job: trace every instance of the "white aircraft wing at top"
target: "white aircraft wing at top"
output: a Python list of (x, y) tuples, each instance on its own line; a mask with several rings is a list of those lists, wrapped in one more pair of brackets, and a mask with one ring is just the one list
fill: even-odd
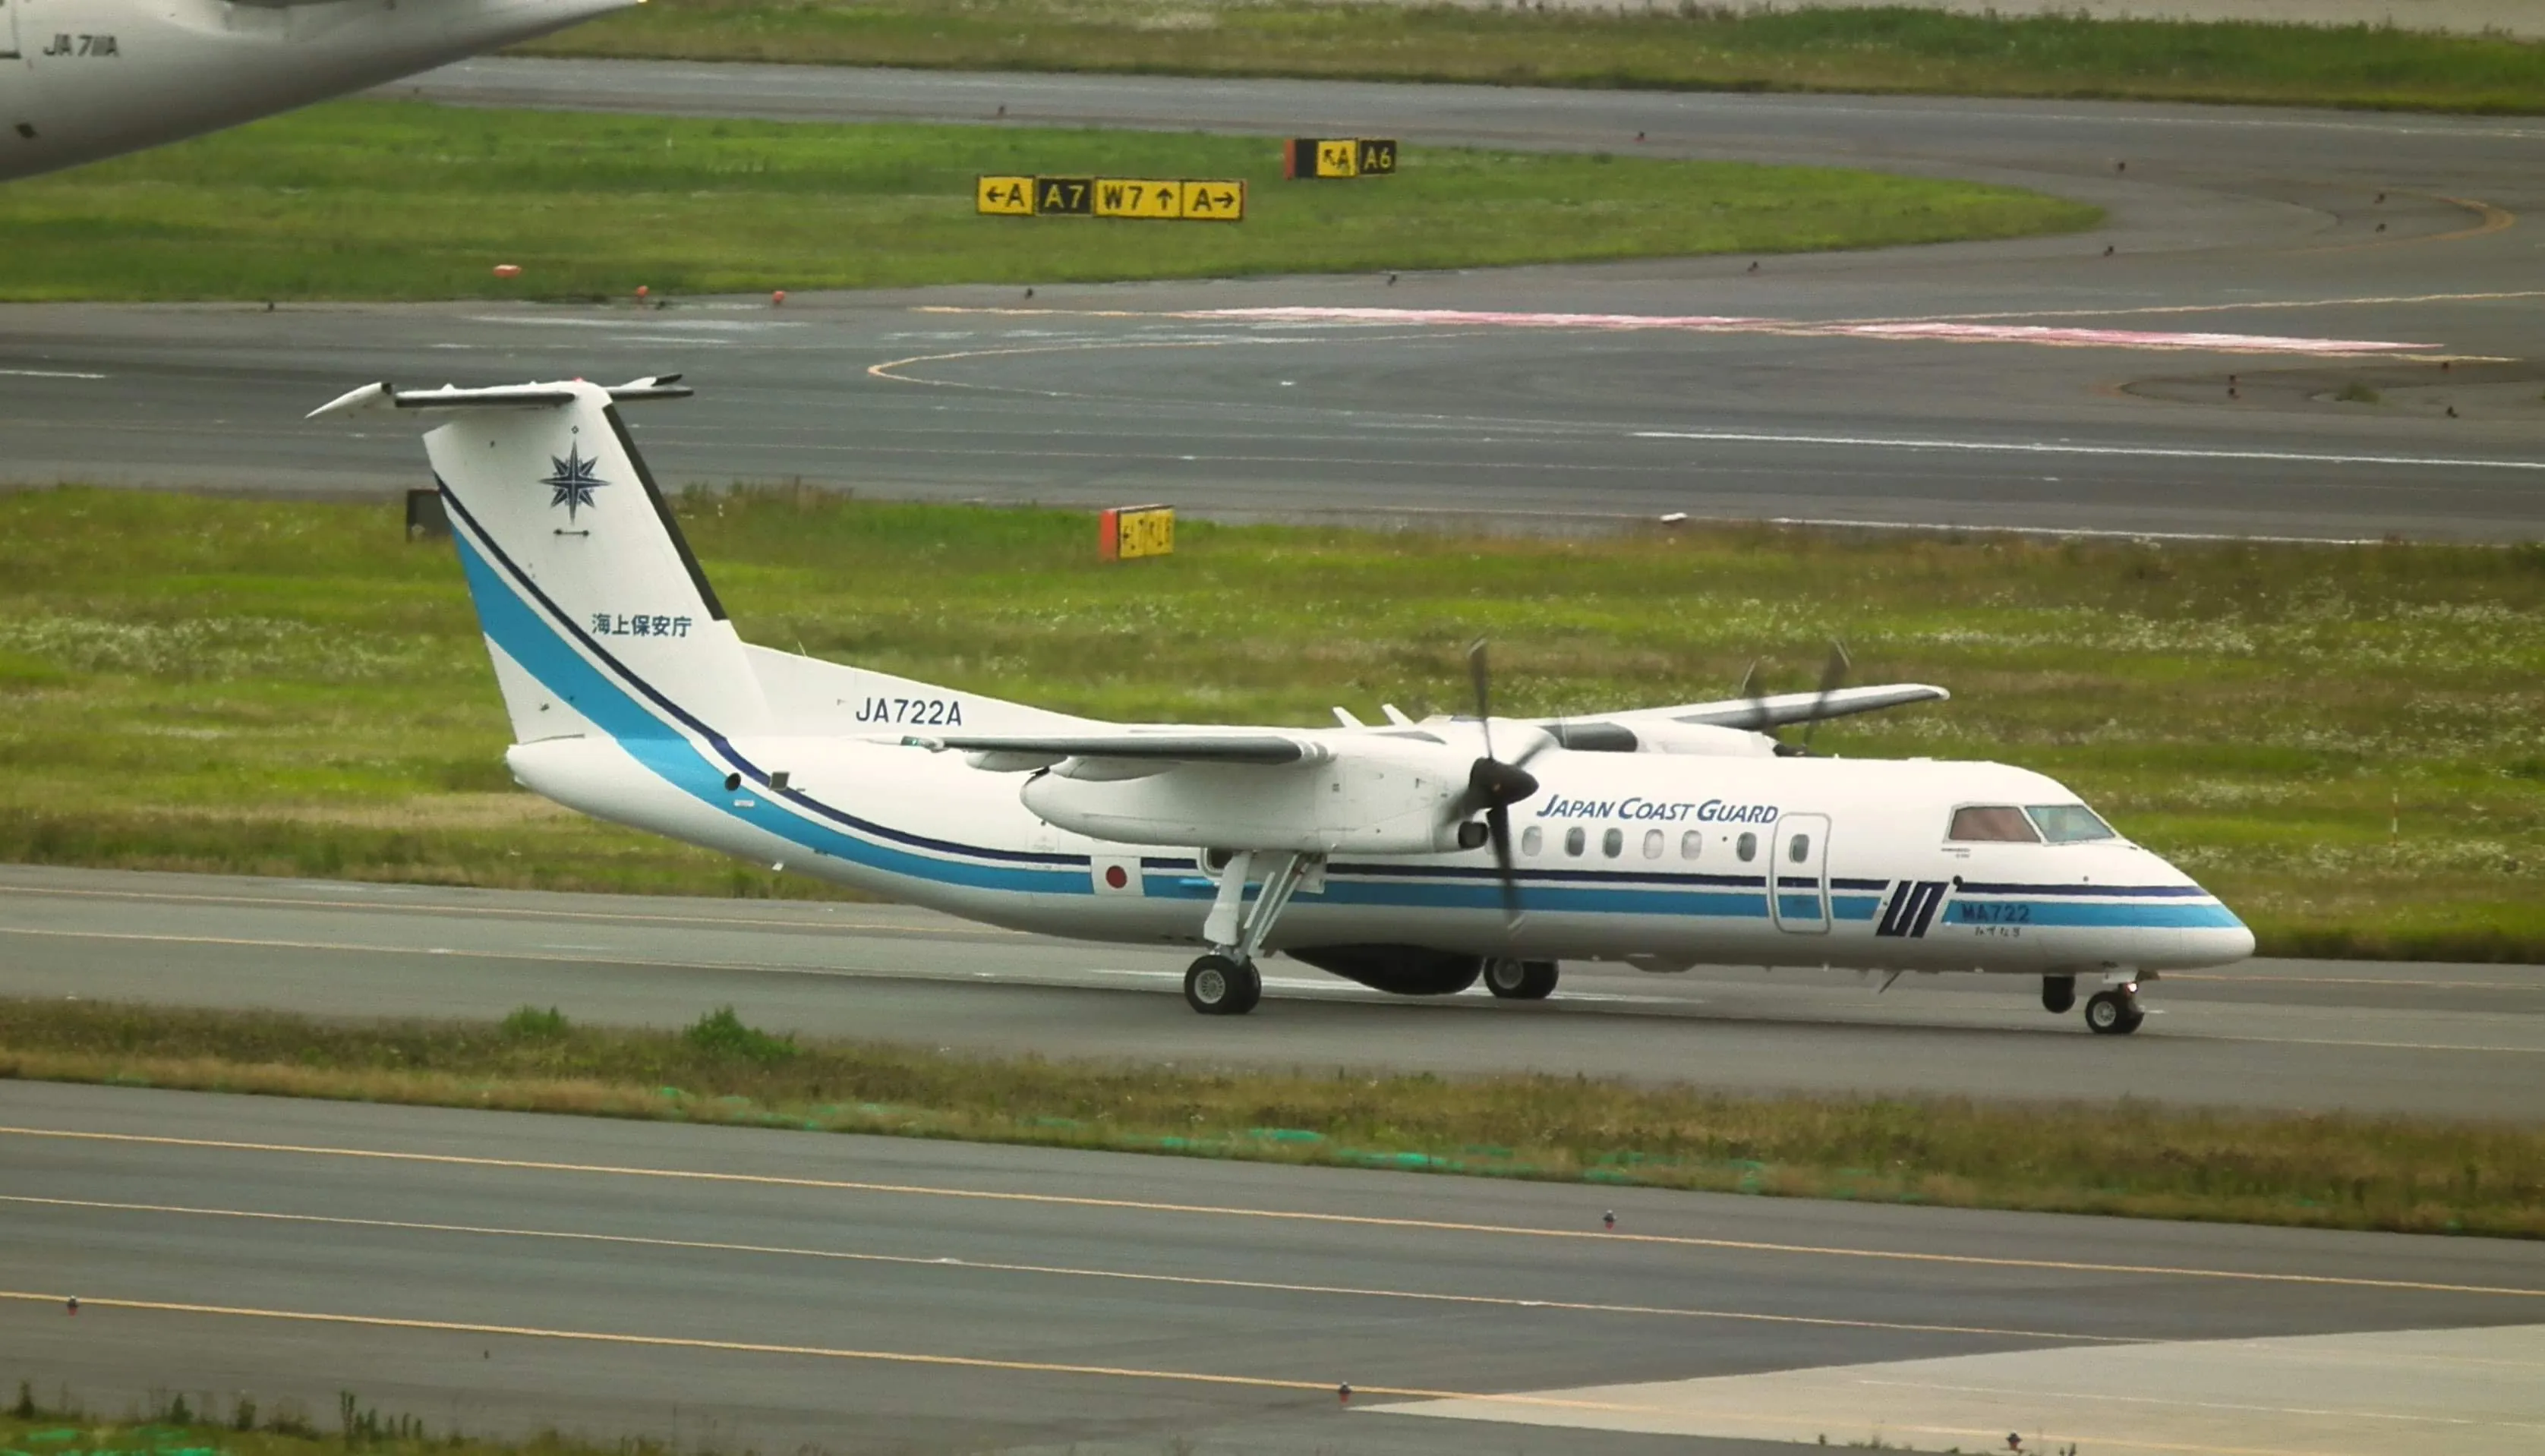
[(1851, 715), (1920, 702), (1948, 700), (1950, 693), (1942, 687), (1915, 684), (1896, 684), (1835, 688), (1826, 692), (1810, 690), (1753, 698), (1740, 698), (1597, 715), (1599, 719), (1623, 722), (1662, 719), (1677, 722), (1748, 729), (1758, 729)]

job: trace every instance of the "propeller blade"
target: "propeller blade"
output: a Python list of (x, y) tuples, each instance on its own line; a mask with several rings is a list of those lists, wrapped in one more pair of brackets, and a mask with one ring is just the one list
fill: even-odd
[(1497, 866), (1502, 902), (1508, 928), (1517, 926), (1522, 915), (1520, 892), (1517, 877), (1508, 807), (1498, 804), (1487, 810), (1487, 822)]
[(1490, 724), (1491, 717), (1490, 681), (1486, 639), (1479, 638), (1469, 646), (1467, 658), (1475, 709), (1483, 739), (1484, 752), (1487, 759), (1493, 759)]
[(1834, 692), (1844, 685), (1851, 669), (1851, 661), (1842, 641), (1832, 639), (1831, 653), (1825, 665), (1811, 718), (1805, 725), (1800, 745), (1800, 753), (1808, 756), (1813, 736), (1821, 719), (1820, 715)]

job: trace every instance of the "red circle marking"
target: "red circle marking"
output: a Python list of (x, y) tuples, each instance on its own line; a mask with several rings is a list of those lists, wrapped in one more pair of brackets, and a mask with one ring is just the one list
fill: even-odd
[(1114, 889), (1123, 889), (1127, 884), (1127, 873), (1120, 864), (1108, 866), (1105, 872), (1105, 880), (1108, 886)]

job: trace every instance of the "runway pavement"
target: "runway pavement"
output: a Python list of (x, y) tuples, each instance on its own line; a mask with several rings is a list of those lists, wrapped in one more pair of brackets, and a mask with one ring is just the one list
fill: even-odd
[[(328, 1424), (339, 1393), (445, 1427), (518, 1432), (551, 1422), (603, 1438), (640, 1433), (709, 1450), (1760, 1453), (1791, 1447), (1703, 1437), (1740, 1420), (1844, 1446), (1880, 1434), (1927, 1450), (1999, 1448), (2010, 1425), (2039, 1451), (2093, 1429), (2089, 1452), (2492, 1456), (2532, 1450), (2545, 1418), (2536, 1355), (2545, 1262), (2535, 1245), (1748, 1199), (862, 1138), (0, 1083), (0, 1372), (107, 1409), (168, 1393), (300, 1401)], [(1940, 1359), (1965, 1382), (1922, 1382), (1911, 1406), (1885, 1381)], [(2101, 1386), (2168, 1368), (2199, 1375), (2134, 1385), (2117, 1408)]]
[[(1412, 146), (1462, 143), (1866, 166), (2030, 186), (2103, 204), (2110, 224), (2084, 236), (1764, 260), (1741, 258), (1417, 275), (911, 291), (633, 306), (11, 307), (0, 314), (0, 478), (365, 494), (425, 479), (406, 430), (298, 424), (297, 415), (352, 384), (686, 371), (701, 397), (637, 416), (659, 473), (676, 482), (798, 478), (886, 496), (1090, 504), (1153, 498), (1223, 516), (1417, 521), (1472, 517), (1561, 528), (1658, 515), (2312, 536), (2527, 539), (2545, 530), (2545, 374), (2531, 363), (2540, 239), (2518, 219), (2545, 195), (2545, 121), (2095, 104), (1630, 93), (501, 59), (463, 63), (397, 89), (445, 101), (804, 120), (911, 119), (1175, 127), (1279, 134), (1304, 128), (1400, 135)], [(2380, 389), (2381, 405), (2334, 400), (2352, 381)]]
[(1178, 990), (1189, 952), (1069, 942), (981, 928), (907, 907), (629, 898), (0, 867), (0, 996), (68, 996), (346, 1015), (500, 1016), (527, 1003), (594, 1022), (675, 1026), (725, 1004), (770, 1029), (1001, 1051), (1229, 1064), (1370, 1067), (1463, 1073), (1539, 1070), (1759, 1091), (1879, 1092), (2099, 1100), (2128, 1096), (2189, 1104), (2534, 1119), (2545, 1071), (2545, 970), (2515, 966), (2272, 960), (2167, 980), (2149, 989), (2150, 1024), (2133, 1038), (2104, 1038), (2039, 1009), (2035, 981), (1910, 977), (1886, 993), (1856, 974), (1716, 968), (1667, 976), (1574, 963), (1550, 1003), (1506, 1005), (1479, 992), (1441, 1000), (1383, 997), (1288, 960), (1271, 962), (1266, 1005), (1244, 1019), (1193, 1016)]

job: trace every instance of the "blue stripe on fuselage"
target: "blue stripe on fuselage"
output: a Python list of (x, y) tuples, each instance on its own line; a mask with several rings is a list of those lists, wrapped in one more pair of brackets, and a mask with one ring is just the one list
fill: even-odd
[[(477, 547), (468, 528), (453, 535), (484, 632), (508, 657), (591, 721), (647, 769), (696, 800), (807, 849), (885, 872), (961, 887), (1022, 893), (1092, 895), (1082, 856), (1063, 856), (1072, 867), (1048, 869), (978, 863), (896, 848), (803, 818), (771, 801), (758, 783), (747, 808), (722, 786), (727, 768), (708, 759), (687, 735), (581, 654), (505, 576)], [(1548, 883), (1521, 875), (1526, 907), (1544, 912), (1767, 919), (1765, 887), (1744, 892), (1631, 886), (1638, 875), (1559, 870), (1568, 883)], [(1322, 893), (1303, 897), (1314, 903), (1404, 908), (1499, 910), (1502, 898), (1489, 870), (1408, 865), (1402, 877), (1373, 865), (1355, 865), (1366, 878), (1330, 878)], [(2234, 927), (2240, 923), (2222, 906), (2043, 904), (2033, 907), (2031, 925)], [(1157, 875), (1151, 893), (1206, 901), (1214, 890), (1206, 879)], [(1878, 912), (1879, 898), (1834, 894), (1830, 910), (1837, 921), (1871, 921)], [(614, 659), (609, 666), (674, 714), (680, 711)], [(1789, 896), (1788, 918), (1818, 920), (1818, 901)], [(1013, 852), (946, 844), (954, 852), (1013, 859)], [(796, 791), (787, 794), (816, 813), (848, 817)], [(693, 719), (690, 725), (724, 753), (722, 740)], [(734, 768), (751, 768), (738, 755), (730, 755)]]

